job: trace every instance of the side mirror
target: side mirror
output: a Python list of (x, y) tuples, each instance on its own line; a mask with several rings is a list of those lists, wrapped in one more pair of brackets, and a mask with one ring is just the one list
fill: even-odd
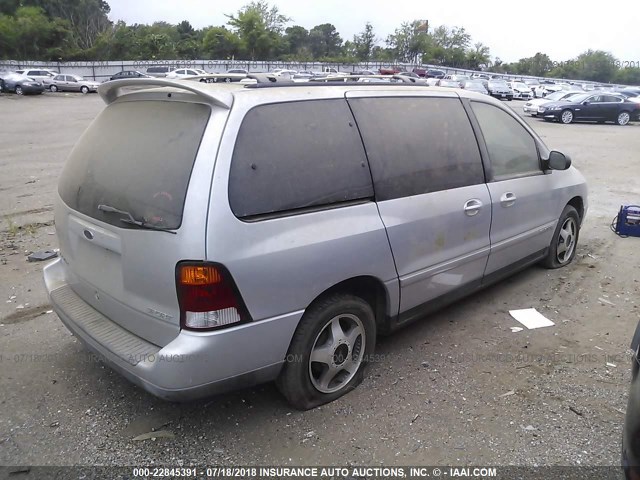
[(582, 104), (586, 106), (590, 104), (590, 102), (588, 101), (584, 101)]
[(548, 158), (547, 163), (548, 167), (553, 170), (567, 170), (571, 165), (571, 161), (570, 157), (558, 151), (551, 151)]

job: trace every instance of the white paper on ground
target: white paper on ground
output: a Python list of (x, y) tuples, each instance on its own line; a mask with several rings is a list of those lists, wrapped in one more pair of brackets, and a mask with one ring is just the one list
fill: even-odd
[(555, 325), (553, 322), (545, 317), (534, 308), (527, 308), (529, 309), (510, 310), (509, 312), (511, 316), (522, 324), (529, 329), (533, 329)]
[(512, 333), (516, 333), (521, 331), (524, 329), (521, 327), (510, 327), (510, 328), (512, 332)]

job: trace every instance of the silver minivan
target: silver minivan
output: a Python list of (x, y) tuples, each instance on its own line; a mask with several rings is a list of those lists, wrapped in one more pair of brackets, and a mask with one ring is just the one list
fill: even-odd
[(514, 112), (488, 96), (461, 90), (387, 84), (219, 85), (186, 80), (128, 79), (105, 83), (98, 90), (107, 105), (81, 137), (62, 170), (54, 212), (61, 257), (45, 267), (44, 278), (53, 308), (69, 330), (117, 371), (147, 391), (165, 399), (186, 400), (273, 380), (293, 406), (304, 410), (334, 400), (357, 386), (374, 351), (377, 337), (537, 262), (554, 269), (569, 264), (575, 256), (580, 226), (587, 210), (587, 190), (584, 179), (565, 154), (550, 150)]

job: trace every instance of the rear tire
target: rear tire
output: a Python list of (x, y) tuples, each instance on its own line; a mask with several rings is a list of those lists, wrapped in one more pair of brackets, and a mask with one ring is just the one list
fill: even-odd
[(617, 118), (617, 124), (621, 126), (627, 125), (631, 119), (630, 114), (629, 112), (625, 111), (621, 112), (620, 112)]
[(373, 353), (375, 348), (376, 326), (374, 314), (370, 305), (361, 298), (353, 295), (337, 293), (326, 297), (312, 304), (305, 313), (293, 336), (285, 363), (276, 383), (279, 389), (293, 407), (302, 410), (307, 410), (332, 401), (353, 390), (364, 379), (364, 371), (368, 359)]
[(23, 95), (24, 93), (22, 87), (19, 85), (18, 84), (15, 88), (15, 93), (18, 95)]
[(547, 268), (552, 269), (563, 267), (571, 263), (576, 254), (576, 249), (579, 237), (580, 223), (580, 218), (576, 209), (572, 205), (567, 205), (562, 212), (552, 239), (547, 257), (543, 260), (542, 265)]

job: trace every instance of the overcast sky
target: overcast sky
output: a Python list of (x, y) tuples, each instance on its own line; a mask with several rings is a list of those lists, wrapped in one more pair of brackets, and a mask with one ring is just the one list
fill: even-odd
[[(292, 24), (297, 24), (309, 29), (318, 24), (333, 23), (343, 40), (352, 39), (353, 35), (361, 31), (367, 21), (371, 22), (381, 45), (388, 34), (392, 33), (404, 20), (427, 19), (431, 27), (440, 25), (463, 26), (471, 34), (473, 43), (481, 42), (490, 47), (491, 55), (508, 62), (532, 56), (539, 51), (547, 54), (555, 61), (568, 60), (589, 49), (609, 51), (621, 61), (640, 62), (640, 30), (637, 23), (640, 18), (640, 1), (625, 2), (615, 6), (593, 9), (586, 1), (565, 0), (561, 1), (541, 0), (443, 0), (437, 1), (407, 0), (270, 0), (270, 4), (279, 6), (280, 12), (292, 18)], [(108, 0), (111, 10), (110, 19), (133, 23), (151, 23), (155, 21), (165, 21), (174, 24), (186, 19), (196, 28), (226, 24), (227, 18), (223, 15), (236, 13), (248, 0), (227, 0), (220, 2), (213, 0)]]

